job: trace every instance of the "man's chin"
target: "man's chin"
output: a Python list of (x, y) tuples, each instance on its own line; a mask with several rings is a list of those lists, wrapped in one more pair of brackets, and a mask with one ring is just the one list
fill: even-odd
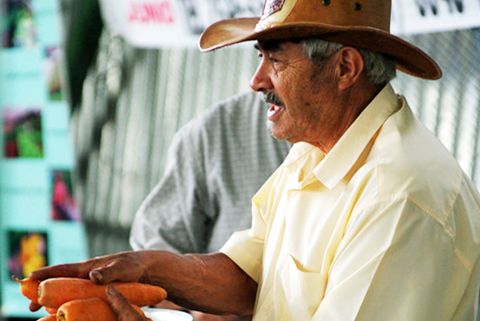
[(274, 138), (277, 140), (288, 140), (289, 137), (283, 132), (279, 129), (277, 124), (268, 120), (267, 121), (267, 126), (273, 138)]

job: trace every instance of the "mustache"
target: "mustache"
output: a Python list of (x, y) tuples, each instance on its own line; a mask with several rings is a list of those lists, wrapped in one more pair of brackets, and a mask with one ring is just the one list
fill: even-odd
[(284, 103), (272, 92), (264, 92), (263, 94), (263, 98), (265, 102), (279, 106), (284, 106)]

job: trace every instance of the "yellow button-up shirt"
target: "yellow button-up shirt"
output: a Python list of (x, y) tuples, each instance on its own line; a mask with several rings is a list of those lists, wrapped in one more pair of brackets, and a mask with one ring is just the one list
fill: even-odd
[(480, 252), (480, 199), (476, 190), (455, 161), (436, 138), (416, 120), (403, 98), (395, 95), (389, 84), (375, 97), (328, 154), (324, 154), (317, 148), (306, 143), (296, 143), (284, 162), (252, 199), (253, 213), (251, 229), (234, 234), (221, 250), (234, 261), (259, 284), (254, 314), (255, 321), (309, 320), (328, 321), (390, 321), (399, 320), (410, 321), (475, 320), (480, 282), (479, 256)]

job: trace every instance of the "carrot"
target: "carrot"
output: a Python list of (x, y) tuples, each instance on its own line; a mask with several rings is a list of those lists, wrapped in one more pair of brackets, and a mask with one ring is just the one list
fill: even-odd
[(33, 280), (29, 278), (19, 279), (15, 277), (11, 277), (20, 284), (20, 290), (22, 294), (23, 295), (29, 299), (34, 303), (38, 303), (38, 289), (40, 281)]
[(36, 321), (57, 321), (56, 315), (52, 314), (47, 316), (46, 316), (39, 319)]
[[(100, 298), (106, 300), (105, 289), (106, 285), (101, 285), (95, 284), (89, 280), (77, 278), (52, 278), (42, 281), (39, 286), (38, 296), (38, 302), (42, 305), (47, 307), (56, 308), (69, 301), (77, 299), (84, 299), (94, 297)], [(131, 282), (114, 282), (116, 289), (132, 304), (139, 306), (144, 306), (157, 304), (166, 298), (167, 294), (163, 288), (156, 286), (146, 284)]]
[[(57, 321), (97, 321), (99, 320), (104, 321), (117, 321), (117, 317), (110, 307), (108, 303), (101, 299), (97, 298), (85, 299), (73, 300), (63, 304), (59, 308), (57, 314)], [(138, 306), (133, 306), (137, 312), (138, 312), (143, 316), (145, 316), (142, 310)]]

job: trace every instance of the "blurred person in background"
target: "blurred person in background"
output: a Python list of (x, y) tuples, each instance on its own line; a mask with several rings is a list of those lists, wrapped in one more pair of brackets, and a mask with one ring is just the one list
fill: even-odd
[[(440, 78), (442, 73), (436, 62), (423, 51), (389, 32), (391, 2), (382, 0), (355, 1), (267, 0), (261, 18), (228, 19), (218, 22), (206, 29), (200, 40), (201, 50), (211, 50), (245, 41), (255, 40), (260, 62), (251, 82), (252, 89), (262, 93), (269, 104), (268, 117), (273, 136), (294, 143), (284, 162), (269, 178), (252, 199), (252, 226), (246, 230), (234, 233), (217, 253), (180, 255), (165, 251), (142, 251), (118, 253), (81, 262), (44, 268), (32, 273), (33, 280), (59, 276), (75, 276), (106, 284), (115, 280), (144, 282), (163, 286), (173, 301), (189, 308), (217, 314), (253, 315), (255, 321), (275, 320), (284, 321), (396, 321), (470, 321), (476, 318), (480, 284), (480, 196), (470, 180), (442, 144), (415, 118), (404, 97), (396, 94), (390, 84), (398, 69), (416, 77), (434, 80)], [(125, 299), (111, 286), (107, 290), (110, 304), (122, 321), (145, 320), (125, 303)]]
[[(134, 250), (165, 250), (177, 253), (204, 253), (217, 252), (234, 232), (249, 228), (251, 224), (251, 198), (262, 184), (282, 162), (288, 153), (289, 146), (288, 142), (274, 139), (268, 129), (266, 115), (267, 107), (260, 94), (250, 93), (230, 98), (214, 106), (205, 113), (192, 120), (175, 134), (167, 156), (164, 177), (147, 197), (136, 214), (130, 234), (130, 244)], [(235, 316), (213, 316), (191, 311), (196, 320), (240, 320)]]

